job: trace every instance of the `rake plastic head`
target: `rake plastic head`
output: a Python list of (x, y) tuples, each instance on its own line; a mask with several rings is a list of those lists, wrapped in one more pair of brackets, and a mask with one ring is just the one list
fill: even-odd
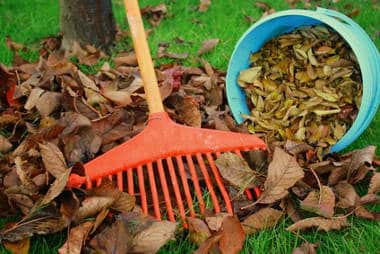
[[(231, 201), (222, 179), (214, 162), (221, 152), (231, 151), (240, 155), (240, 151), (266, 149), (265, 142), (253, 135), (227, 132), (223, 131), (196, 128), (179, 125), (172, 121), (165, 112), (150, 114), (147, 126), (142, 132), (130, 140), (107, 152), (84, 165), (86, 175), (85, 177), (74, 174), (70, 176), (68, 183), (69, 187), (78, 187), (85, 184), (88, 189), (101, 183), (102, 178), (106, 177), (115, 182), (120, 190), (125, 191), (132, 195), (139, 194), (141, 207), (144, 213), (149, 213), (151, 209), (157, 219), (161, 219), (160, 202), (165, 202), (168, 219), (172, 221), (177, 220), (173, 209), (177, 208), (180, 217), (183, 221), (187, 215), (195, 216), (193, 197), (191, 189), (195, 189), (195, 195), (199, 205), (200, 213), (204, 213), (205, 203), (199, 181), (200, 178), (204, 180), (214, 208), (215, 212), (221, 212), (221, 201), (227, 212), (233, 214)], [(252, 194), (247, 190), (247, 197), (251, 198)], [(171, 197), (175, 197), (175, 206)]]

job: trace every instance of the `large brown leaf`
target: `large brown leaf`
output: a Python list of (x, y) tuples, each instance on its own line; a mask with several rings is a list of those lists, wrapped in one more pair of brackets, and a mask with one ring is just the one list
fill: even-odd
[[(371, 164), (374, 159), (376, 148), (375, 146), (368, 146), (368, 147), (361, 149), (359, 149), (355, 150), (350, 153), (351, 157), (351, 160), (349, 165), (348, 166), (347, 178), (351, 182), (355, 183), (363, 179), (368, 170), (366, 170), (366, 163)], [(359, 175), (358, 177), (358, 173), (362, 173)], [(351, 180), (352, 176), (354, 179)], [(359, 171), (364, 171), (364, 174), (363, 172)]]
[(308, 218), (297, 222), (290, 226), (285, 230), (293, 232), (300, 230), (304, 230), (312, 227), (317, 228), (317, 231), (323, 230), (327, 232), (327, 231), (334, 230), (338, 230), (348, 225), (346, 217), (340, 217), (328, 219), (321, 217), (311, 217), (313, 218)]
[(114, 203), (115, 199), (112, 197), (92, 196), (88, 197), (82, 202), (75, 219), (77, 221), (90, 217), (94, 216), (102, 210), (108, 208)]
[(310, 192), (306, 198), (302, 201), (300, 205), (301, 209), (311, 212), (312, 212), (325, 217), (330, 218), (332, 217), (334, 213), (335, 201), (335, 195), (331, 188), (327, 186), (322, 186), (321, 191), (313, 190), (315, 191)]
[(257, 186), (255, 172), (250, 168), (248, 164), (244, 159), (233, 153), (228, 152), (220, 155), (215, 162), (223, 179), (233, 186), (241, 190), (248, 188), (253, 188)]
[(263, 208), (248, 217), (241, 223), (244, 230), (246, 234), (253, 234), (262, 230), (269, 228), (274, 227), (280, 219), (282, 217), (283, 213), (282, 211), (267, 207), (268, 208)]
[(199, 109), (199, 105), (198, 104), (193, 97), (185, 97), (175, 96), (175, 101), (174, 106), (179, 119), (179, 120), (187, 125), (194, 127), (201, 127), (201, 113)]
[(70, 230), (69, 235), (67, 240), (64, 244), (58, 251), (59, 254), (80, 254), (81, 252), (82, 247), (90, 231), (94, 224), (95, 223), (91, 221), (87, 221), (71, 229)]
[(132, 237), (129, 231), (127, 226), (119, 216), (112, 225), (106, 227), (103, 231), (96, 235), (90, 242), (90, 246), (96, 250), (101, 253), (105, 253), (122, 254), (129, 253), (129, 249), (131, 248), (132, 244)]
[(205, 218), (205, 222), (206, 221), (209, 228), (214, 231), (218, 231), (222, 225), (222, 223), (226, 216), (227, 217), (231, 215), (227, 213), (219, 213), (214, 216), (209, 216)]
[(38, 211), (26, 217), (16, 224), (9, 228), (4, 229), (0, 231), (0, 241), (5, 240), (13, 242), (22, 240), (22, 239), (30, 237), (36, 234), (50, 234), (61, 231), (68, 226), (68, 222), (64, 219), (54, 207), (47, 207)]
[(273, 159), (268, 168), (268, 176), (264, 184), (265, 189), (258, 201), (260, 203), (272, 203), (284, 197), (288, 194), (288, 188), (292, 187), (292, 186), (305, 175), (302, 169), (298, 164), (295, 158), (286, 153), (285, 151), (280, 148), (276, 147), (273, 155)]
[(222, 236), (219, 242), (219, 247), (221, 251), (222, 254), (231, 254), (238, 253), (242, 250), (245, 239), (245, 234), (242, 226), (237, 218), (232, 216), (229, 216), (224, 219), (222, 223), (221, 232), (222, 232)]
[(174, 239), (174, 235), (176, 228), (177, 224), (173, 222), (165, 221), (158, 221), (153, 223), (147, 228), (143, 230), (136, 235), (133, 240), (133, 245), (132, 252), (143, 253), (156, 253), (168, 240)]
[(40, 151), (43, 162), (46, 169), (46, 170), (56, 178), (58, 178), (67, 171), (67, 165), (64, 157), (62, 153), (58, 147), (54, 144), (50, 142), (45, 142), (41, 144), (39, 144)]
[(208, 238), (212, 235), (211, 234), (210, 230), (205, 222), (201, 219), (188, 217), (187, 219), (189, 230), (189, 237), (192, 242), (199, 246)]
[(368, 192), (370, 194), (378, 194), (376, 193), (380, 192), (380, 172), (375, 172), (370, 181), (370, 184)]

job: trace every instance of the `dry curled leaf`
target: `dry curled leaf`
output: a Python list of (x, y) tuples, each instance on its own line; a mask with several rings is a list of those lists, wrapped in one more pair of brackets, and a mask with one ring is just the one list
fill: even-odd
[(211, 236), (211, 233), (206, 223), (202, 220), (201, 219), (188, 217), (187, 219), (189, 230), (189, 237), (192, 242), (199, 246), (207, 239)]
[(220, 155), (215, 162), (216, 165), (223, 179), (233, 186), (241, 190), (248, 188), (253, 188), (257, 186), (256, 174), (249, 166), (247, 162), (242, 158), (235, 154), (230, 152), (227, 152)]
[(341, 217), (333, 218), (329, 219), (321, 217), (311, 217), (313, 218), (309, 218), (301, 220), (293, 224), (286, 229), (288, 231), (295, 232), (295, 231), (308, 229), (313, 227), (317, 229), (317, 231), (323, 230), (327, 232), (331, 230), (339, 230), (343, 227), (348, 226), (347, 220), (346, 217)]
[(213, 216), (209, 216), (205, 218), (206, 221), (209, 228), (214, 231), (218, 231), (220, 228), (225, 217), (227, 217), (231, 215), (227, 213), (219, 213)]
[(198, 50), (197, 55), (199, 56), (209, 52), (214, 49), (219, 42), (220, 40), (216, 38), (214, 39), (210, 39), (203, 41), (200, 49)]
[(53, 143), (49, 142), (45, 142), (39, 144), (40, 151), (43, 162), (46, 169), (46, 170), (56, 178), (60, 177), (63, 174), (67, 171), (67, 167), (65, 159), (62, 153), (58, 147)]
[(302, 201), (300, 205), (301, 209), (311, 212), (312, 212), (325, 217), (330, 218), (332, 217), (334, 213), (335, 201), (335, 195), (331, 188), (327, 186), (322, 186), (321, 190), (315, 190), (309, 193), (307, 197)]
[(114, 203), (115, 199), (112, 197), (90, 196), (92, 197), (88, 197), (83, 201), (82, 202), (75, 219), (78, 221), (82, 219), (94, 216), (102, 210), (108, 208)]
[(257, 202), (260, 203), (265, 203), (267, 204), (272, 203), (284, 197), (288, 194), (288, 189), (294, 185), (297, 181), (303, 178), (304, 174), (303, 170), (298, 164), (295, 158), (286, 153), (285, 151), (280, 148), (276, 147), (273, 155), (273, 159), (268, 168), (268, 176), (264, 184), (264, 191), (261, 196)]
[(132, 252), (143, 253), (156, 253), (168, 240), (174, 239), (174, 235), (176, 228), (177, 224), (173, 222), (165, 221), (158, 221), (152, 223), (149, 227), (143, 230), (136, 235), (133, 240), (133, 245)]
[(262, 230), (269, 228), (274, 227), (280, 219), (282, 217), (283, 213), (282, 211), (267, 207), (268, 208), (263, 208), (259, 210), (242, 221), (242, 226), (246, 234), (253, 234)]
[(94, 224), (95, 223), (91, 221), (87, 221), (71, 229), (69, 233), (68, 238), (64, 244), (58, 251), (59, 254), (80, 254), (81, 252), (82, 247), (88, 235)]

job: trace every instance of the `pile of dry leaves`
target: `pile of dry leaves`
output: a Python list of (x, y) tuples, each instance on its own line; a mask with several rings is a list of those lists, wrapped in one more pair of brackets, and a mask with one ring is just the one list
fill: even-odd
[[(105, 62), (95, 75), (84, 74), (68, 57), (76, 56), (79, 63), (92, 63), (104, 54), (89, 46), (83, 48), (76, 44), (72, 52), (59, 52), (60, 38), (48, 38), (42, 42), (40, 61), (33, 63), (28, 63), (17, 57), (13, 68), (0, 67), (0, 166), (0, 216), (5, 217), (22, 214), (22, 220), (7, 224), (0, 232), (0, 240), (7, 249), (20, 253), (28, 253), (31, 236), (55, 233), (68, 228), (68, 238), (58, 253), (154, 253), (183, 229), (178, 223), (156, 220), (142, 213), (134, 196), (117, 189), (111, 181), (103, 180), (101, 185), (90, 190), (82, 189), (67, 189), (66, 184), (70, 173), (84, 174), (82, 164), (136, 135), (143, 129), (147, 118), (147, 110), (142, 83), (133, 51), (121, 53), (111, 61)], [(375, 168), (380, 164), (375, 158), (375, 147), (371, 146), (342, 155), (332, 154), (320, 161), (314, 148), (306, 144), (287, 141), (282, 148), (268, 143), (268, 152), (247, 152), (243, 159), (232, 153), (221, 153), (216, 163), (232, 198), (235, 217), (225, 213), (214, 214), (210, 209), (203, 217), (187, 219), (189, 237), (199, 248), (195, 253), (238, 253), (242, 248), (246, 236), (274, 226), (288, 215), (294, 223), (286, 229), (293, 232), (314, 228), (325, 231), (336, 230), (348, 226), (347, 216), (355, 216), (371, 220), (380, 220), (380, 214), (368, 210), (365, 205), (379, 203), (380, 175)], [(201, 67), (186, 67), (179, 65), (164, 65), (156, 69), (165, 109), (177, 122), (191, 126), (248, 133), (247, 127), (236, 125), (229, 113), (224, 96), (224, 73), (213, 68), (208, 62), (201, 60)], [(254, 201), (247, 199), (243, 189), (259, 187), (263, 193)], [(353, 185), (369, 180), (368, 193), (359, 197)], [(294, 253), (314, 253), (314, 244), (306, 243), (296, 249)], [(9, 46), (20, 46), (8, 40)]]

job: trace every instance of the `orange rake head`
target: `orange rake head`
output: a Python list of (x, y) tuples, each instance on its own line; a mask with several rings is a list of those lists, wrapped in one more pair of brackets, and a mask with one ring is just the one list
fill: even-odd
[[(148, 213), (151, 206), (156, 218), (161, 219), (160, 202), (165, 202), (168, 219), (175, 221), (174, 207), (171, 197), (175, 197), (176, 207), (182, 220), (186, 217), (187, 210), (190, 216), (195, 216), (192, 191), (194, 188), (200, 211), (204, 213), (205, 205), (199, 180), (203, 178), (216, 213), (221, 211), (221, 202), (223, 202), (227, 212), (233, 214), (231, 201), (222, 179), (214, 162), (221, 152), (232, 151), (240, 155), (240, 151), (266, 149), (265, 142), (253, 135), (189, 127), (177, 124), (170, 119), (166, 112), (150, 114), (147, 126), (142, 132), (130, 140), (100, 156), (84, 165), (86, 177), (72, 174), (69, 179), (69, 186), (78, 187), (84, 184), (89, 188), (100, 184), (102, 178), (106, 177), (115, 182), (120, 190), (126, 190), (130, 195), (139, 194), (141, 207), (144, 213)], [(251, 198), (252, 194), (246, 190), (247, 197)], [(153, 205), (148, 207), (148, 201), (152, 201)], [(188, 207), (185, 211), (185, 199)], [(158, 178), (160, 183), (155, 183)], [(213, 188), (216, 183), (217, 188)]]
[[(121, 190), (126, 190), (131, 194), (139, 195), (143, 212), (148, 213), (151, 207), (157, 219), (161, 218), (160, 204), (162, 200), (165, 204), (168, 218), (173, 221), (178, 217), (174, 213), (174, 203), (181, 219), (184, 220), (186, 215), (184, 198), (185, 198), (190, 216), (195, 216), (192, 192), (194, 188), (200, 212), (204, 213), (205, 205), (200, 184), (200, 178), (204, 180), (206, 187), (211, 199), (215, 212), (220, 212), (222, 208), (232, 215), (233, 211), (230, 198), (217, 169), (214, 162), (215, 158), (222, 152), (233, 151), (241, 156), (240, 151), (266, 148), (265, 142), (252, 135), (194, 128), (179, 125), (170, 120), (163, 107), (152, 61), (149, 50), (137, 0), (124, 0), (127, 12), (128, 21), (141, 74), (144, 84), (144, 88), (150, 113), (147, 127), (135, 137), (84, 165), (86, 177), (72, 174), (69, 179), (68, 185), (72, 187), (78, 187), (84, 184), (90, 189), (94, 184), (99, 185), (103, 177), (107, 177), (116, 183)], [(251, 193), (247, 190), (247, 198), (253, 197)], [(225, 206), (220, 206), (220, 201), (224, 201)], [(191, 181), (187, 181), (189, 174)], [(149, 187), (145, 180), (149, 180)], [(153, 205), (148, 207), (148, 203)]]

